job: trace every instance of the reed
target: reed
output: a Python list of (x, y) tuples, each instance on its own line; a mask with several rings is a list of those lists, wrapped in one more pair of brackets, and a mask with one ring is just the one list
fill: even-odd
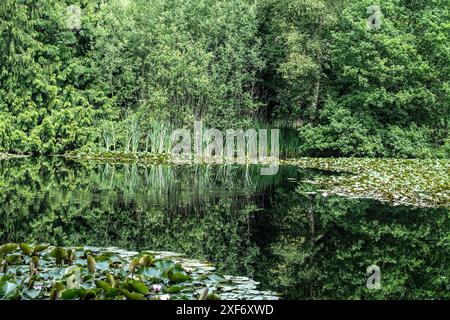
[(109, 121), (105, 121), (102, 125), (102, 137), (105, 147), (107, 151), (114, 150), (116, 150), (116, 144), (117, 140), (116, 129), (115, 124)]
[[(118, 129), (110, 122), (105, 122), (102, 127), (102, 138), (106, 151), (117, 151), (138, 156), (143, 153), (160, 154), (170, 154), (172, 147), (171, 135), (175, 128), (171, 123), (154, 120), (144, 122), (136, 115), (125, 120), (120, 124)], [(301, 156), (299, 148), (301, 142), (296, 128), (282, 127), (278, 127), (265, 122), (255, 121), (253, 125), (253, 129), (258, 130), (263, 129), (267, 129), (269, 133), (271, 129), (280, 129), (280, 158), (292, 158)], [(123, 143), (117, 146), (118, 136), (117, 131), (122, 132), (122, 139)], [(268, 152), (271, 153), (270, 133), (268, 139)], [(203, 148), (206, 147), (206, 141), (203, 141)], [(246, 130), (250, 128), (242, 128)]]

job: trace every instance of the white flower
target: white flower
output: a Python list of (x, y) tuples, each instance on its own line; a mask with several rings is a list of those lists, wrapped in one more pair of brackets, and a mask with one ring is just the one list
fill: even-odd
[(161, 299), (159, 300), (169, 300), (170, 299), (170, 295), (166, 294), (165, 295), (161, 295), (159, 298)]

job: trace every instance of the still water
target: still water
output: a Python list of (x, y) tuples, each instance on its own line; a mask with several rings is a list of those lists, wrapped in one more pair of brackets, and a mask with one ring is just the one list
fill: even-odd
[[(118, 164), (80, 163), (60, 158), (26, 158), (0, 161), (0, 242), (32, 242), (71, 245), (115, 246), (130, 250), (165, 250), (184, 253), (189, 257), (211, 261), (218, 270), (225, 274), (247, 276), (261, 282), (261, 288), (279, 291), (286, 299), (435, 299), (450, 298), (450, 209), (394, 207), (373, 200), (350, 199), (310, 193), (312, 186), (304, 182), (320, 175), (333, 173), (282, 166), (276, 176), (260, 176), (258, 166), (179, 166), (159, 165), (143, 166)], [(380, 289), (369, 289), (367, 268), (374, 265), (380, 268)]]

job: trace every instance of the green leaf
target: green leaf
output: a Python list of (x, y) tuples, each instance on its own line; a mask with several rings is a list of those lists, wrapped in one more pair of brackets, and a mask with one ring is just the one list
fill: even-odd
[(70, 289), (63, 291), (61, 295), (61, 299), (66, 300), (82, 299), (85, 295), (85, 289), (81, 288), (79, 289)]
[(176, 285), (172, 285), (174, 286), (171, 286), (164, 290), (167, 293), (176, 293), (180, 292), (183, 288), (183, 287)]
[(5, 300), (11, 300), (16, 299), (20, 297), (19, 286), (15, 281), (10, 280), (4, 279), (6, 280), (0, 280), (0, 299)]
[(178, 265), (174, 266), (176, 267), (171, 268), (168, 272), (168, 278), (169, 278), (171, 282), (178, 283), (190, 280), (191, 278), (183, 268), (182, 270), (182, 267)]
[(18, 245), (13, 243), (10, 243), (0, 246), (0, 256), (4, 256), (10, 253), (15, 251), (18, 247)]
[(26, 290), (23, 292), (23, 296), (24, 298), (33, 300), (38, 298), (39, 296), (40, 298), (41, 290), (33, 289), (29, 289), (31, 290)]
[(6, 261), (11, 264), (15, 264), (21, 261), (22, 261), (22, 256), (19, 254), (15, 254), (7, 256)]
[(132, 300), (145, 300), (145, 298), (142, 294), (138, 293), (135, 292), (131, 293), (127, 290), (125, 289), (121, 289), (121, 291), (127, 299)]
[(32, 252), (32, 249), (28, 244), (24, 243), (20, 243), (19, 246), (22, 251), (25, 255), (31, 256)]
[(154, 256), (147, 254), (145, 254), (145, 255), (141, 257), (139, 261), (139, 265), (142, 266), (147, 267), (151, 265), (154, 259)]
[(99, 280), (97, 280), (96, 279), (95, 284), (98, 288), (100, 288), (106, 291), (111, 289), (111, 287), (107, 282)]
[(221, 298), (218, 294), (214, 293), (210, 293), (207, 297), (206, 300), (221, 300)]
[(37, 253), (45, 250), (50, 246), (47, 245), (36, 245), (35, 247), (34, 245), (33, 252), (33, 253)]
[(85, 294), (83, 298), (85, 300), (92, 300), (97, 298), (97, 293), (95, 289), (89, 289), (85, 291)]
[(62, 260), (66, 257), (66, 251), (64, 248), (60, 247), (56, 247), (50, 252), (50, 256), (56, 259), (56, 263), (59, 264), (60, 264)]
[(56, 282), (53, 286), (51, 290), (49, 299), (52, 300), (57, 300), (60, 298), (61, 294), (61, 293), (65, 288), (65, 287), (62, 283), (58, 282)]
[(133, 291), (144, 295), (148, 293), (149, 292), (149, 288), (142, 282), (134, 280), (129, 280), (129, 285), (132, 287)]
[(105, 297), (107, 297), (111, 298), (119, 296), (121, 294), (121, 290), (120, 290), (116, 288), (112, 288), (104, 292)]

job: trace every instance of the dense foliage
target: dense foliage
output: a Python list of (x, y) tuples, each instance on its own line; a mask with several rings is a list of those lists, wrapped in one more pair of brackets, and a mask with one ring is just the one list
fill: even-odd
[(369, 0), (349, 1), (284, 1), (266, 1), (266, 15), (275, 19), (266, 18), (265, 51), (272, 66), (267, 72), (275, 99), (272, 103), (279, 118), (284, 120), (288, 114), (297, 119), (302, 140), (300, 148), (305, 154), (327, 156), (355, 155), (360, 156), (428, 157), (434, 155), (448, 156), (450, 120), (449, 35), (449, 23), (450, 13), (448, 1), (406, 1), (392, 0), (380, 2), (381, 16), (381, 28), (372, 30), (368, 28), (366, 10), (374, 2)]
[[(450, 47), (449, 0), (391, 0), (380, 2), (381, 27), (369, 29), (367, 9), (374, 1), (282, 0), (239, 1), (193, 0), (146, 1), (142, 0), (3, 0), (0, 5), (0, 152), (55, 154), (82, 148), (87, 150), (160, 151), (162, 137), (174, 127), (191, 126), (194, 119), (203, 119), (208, 127), (231, 128), (255, 126), (255, 122), (297, 128), (296, 152), (303, 155), (343, 156), (448, 157), (450, 150)], [(80, 6), (80, 25), (70, 23), (74, 18), (70, 5)]]

